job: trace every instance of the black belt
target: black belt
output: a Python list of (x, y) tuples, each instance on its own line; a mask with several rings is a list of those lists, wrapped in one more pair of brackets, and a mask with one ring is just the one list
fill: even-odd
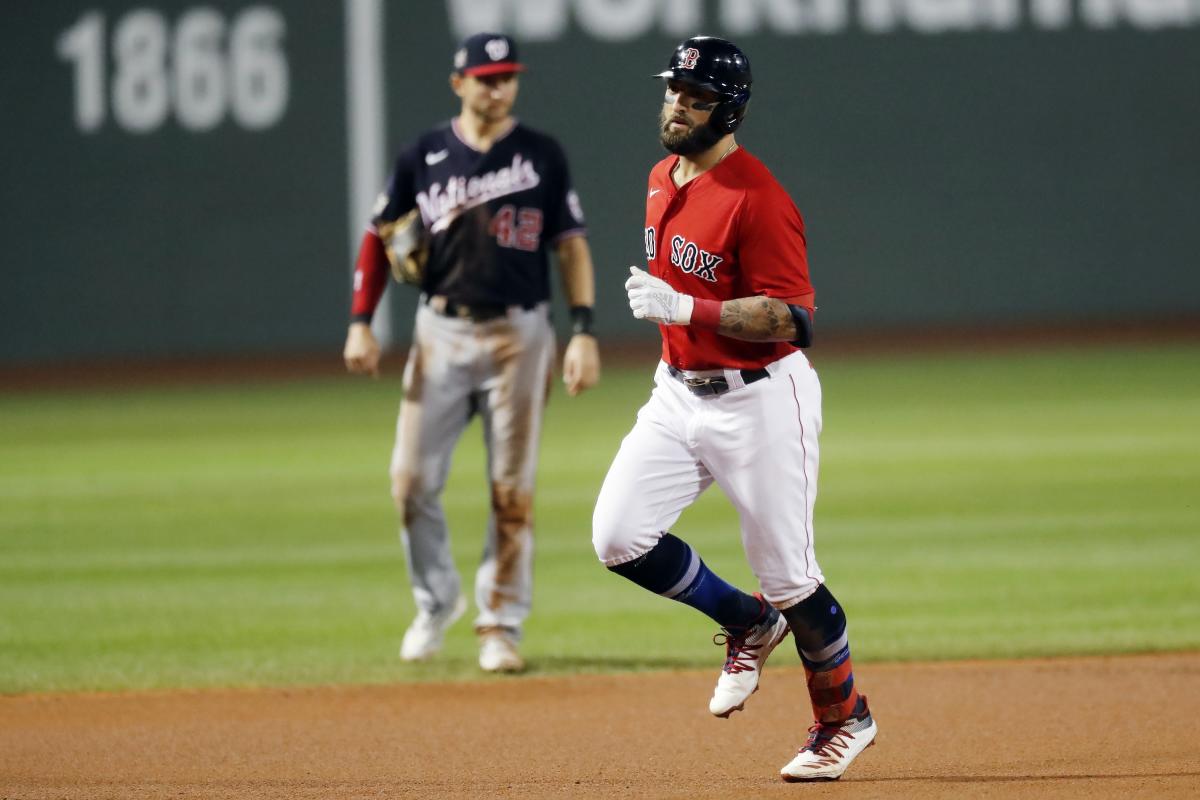
[[(702, 377), (687, 377), (684, 373), (673, 366), (668, 365), (668, 371), (671, 376), (681, 381), (691, 393), (698, 396), (719, 395), (728, 392), (731, 388), (726, 378), (722, 376)], [(752, 370), (744, 369), (739, 371), (744, 384), (748, 385), (761, 379), (770, 377), (769, 371), (765, 368)]]
[(537, 303), (511, 305), (479, 303), (467, 304), (439, 296), (428, 296), (424, 301), (432, 310), (444, 316), (462, 319), (468, 319), (475, 322), (485, 322), (506, 316), (510, 310), (531, 310), (536, 307)]

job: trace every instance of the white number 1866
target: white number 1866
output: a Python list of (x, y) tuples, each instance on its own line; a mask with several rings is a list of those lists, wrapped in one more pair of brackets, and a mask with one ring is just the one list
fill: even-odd
[(266, 129), (280, 120), (288, 104), (289, 78), (287, 58), (280, 45), (287, 27), (281, 14), (271, 7), (259, 6), (240, 11), (229, 26), (227, 53), (225, 17), (211, 8), (199, 7), (184, 12), (171, 32), (165, 17), (155, 10), (141, 9), (127, 13), (115, 23), (112, 34), (113, 68), (111, 78), (106, 74), (104, 15), (97, 11), (87, 12), (57, 39), (58, 56), (74, 64), (75, 120), (81, 131), (94, 132), (103, 126), (106, 116), (106, 82), (110, 82), (112, 113), (118, 125), (133, 133), (149, 133), (162, 125), (173, 107), (177, 122), (187, 130), (206, 131), (218, 125), (228, 112), (239, 126), (252, 130)]

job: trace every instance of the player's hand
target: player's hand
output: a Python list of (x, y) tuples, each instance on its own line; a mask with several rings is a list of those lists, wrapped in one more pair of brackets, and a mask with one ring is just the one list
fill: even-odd
[(600, 362), (596, 337), (589, 334), (576, 334), (569, 341), (563, 358), (563, 381), (569, 396), (576, 396), (597, 383), (600, 375)]
[(649, 274), (632, 265), (630, 269), (631, 276), (625, 283), (629, 304), (635, 318), (648, 320), (662, 324), (690, 324), (694, 300), (692, 296), (680, 293), (664, 281)]
[(349, 325), (343, 356), (348, 371), (360, 374), (368, 374), (376, 378), (379, 374), (380, 348), (369, 325), (362, 322), (356, 322)]

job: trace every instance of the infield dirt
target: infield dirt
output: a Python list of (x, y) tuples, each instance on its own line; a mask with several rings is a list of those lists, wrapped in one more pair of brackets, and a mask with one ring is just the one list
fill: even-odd
[(801, 669), (768, 665), (759, 694), (728, 721), (709, 717), (706, 706), (715, 673), (681, 672), (554, 678), (522, 677), (455, 683), (323, 688), (11, 696), (0, 698), (0, 798), (479, 798), (750, 798), (795, 797), (882, 798), (1200, 798), (1200, 653), (1030, 661), (860, 665), (857, 680), (870, 696), (880, 735), (839, 783), (783, 784), (776, 774), (804, 738), (808, 715)]

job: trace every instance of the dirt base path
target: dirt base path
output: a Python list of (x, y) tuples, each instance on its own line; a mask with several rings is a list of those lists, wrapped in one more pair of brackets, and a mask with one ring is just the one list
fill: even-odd
[(807, 728), (803, 672), (795, 667), (767, 668), (761, 691), (729, 721), (711, 718), (706, 707), (714, 675), (696, 672), (562, 678), (516, 678), (452, 684), (414, 684), (374, 687), (0, 697), (0, 798), (477, 798), (918, 798), (1200, 798), (1200, 655), (1196, 654), (1033, 661), (861, 666), (856, 677), (871, 698), (881, 734), (840, 782), (784, 785), (776, 775), (801, 741)]

